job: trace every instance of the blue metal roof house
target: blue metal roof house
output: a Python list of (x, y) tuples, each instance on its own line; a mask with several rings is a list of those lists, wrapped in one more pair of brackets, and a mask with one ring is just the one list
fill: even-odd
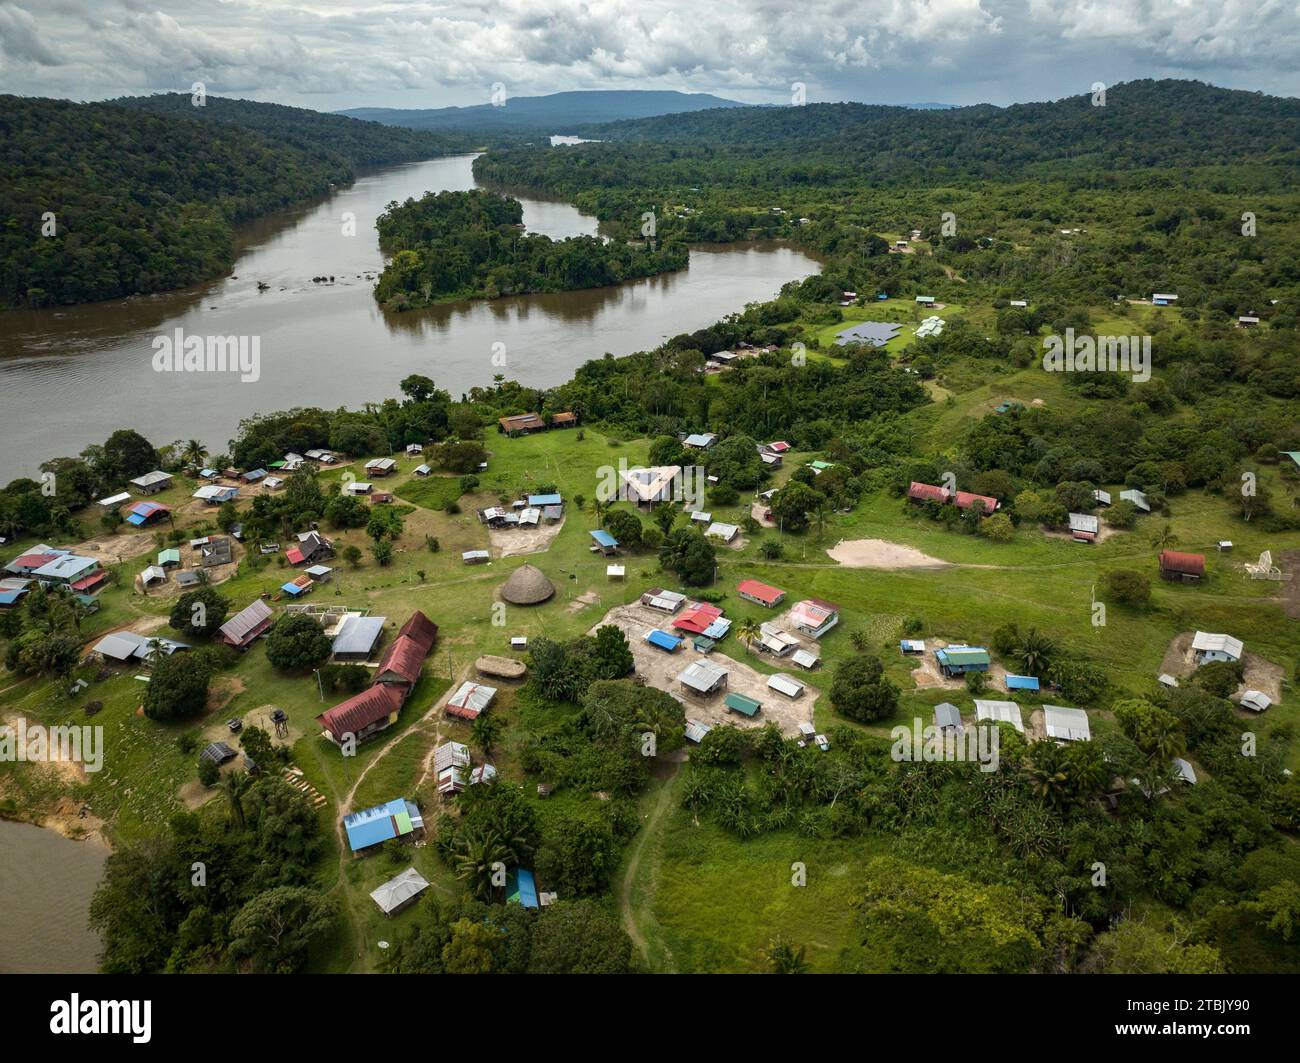
[(1008, 691), (1016, 690), (1037, 691), (1040, 689), (1040, 683), (1037, 677), (1007, 674), (1005, 678)]
[(397, 837), (404, 836), (424, 827), (422, 816), (415, 804), (403, 798), (396, 798), (385, 804), (347, 815), (343, 819), (343, 824), (350, 848), (354, 853)]
[(528, 504), (529, 508), (535, 508), (562, 504), (562, 496), (556, 492), (552, 494), (534, 495), (528, 495)]
[(676, 651), (681, 644), (681, 639), (659, 629), (653, 629), (644, 634), (645, 641), (657, 648), (670, 652)]
[(618, 548), (619, 543), (610, 533), (602, 529), (599, 529), (590, 531), (590, 535), (596, 545), (602, 552), (607, 554), (612, 552)]

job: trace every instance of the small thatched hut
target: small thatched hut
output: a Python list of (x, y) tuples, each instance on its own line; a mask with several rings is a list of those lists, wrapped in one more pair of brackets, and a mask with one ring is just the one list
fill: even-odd
[(530, 605), (539, 604), (548, 600), (554, 595), (555, 589), (550, 580), (538, 569), (530, 564), (524, 564), (513, 572), (500, 589), (502, 599), (512, 604), (521, 605)]

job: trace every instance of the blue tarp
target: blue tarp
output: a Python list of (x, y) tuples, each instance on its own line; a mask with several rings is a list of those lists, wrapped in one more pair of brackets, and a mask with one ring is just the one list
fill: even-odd
[(282, 585), (281, 590), (293, 596), (297, 596), (304, 592), (305, 588), (290, 582)]
[(1037, 691), (1040, 687), (1039, 679), (1036, 677), (1007, 674), (1006, 679), (1006, 686), (1008, 690), (1022, 690)]

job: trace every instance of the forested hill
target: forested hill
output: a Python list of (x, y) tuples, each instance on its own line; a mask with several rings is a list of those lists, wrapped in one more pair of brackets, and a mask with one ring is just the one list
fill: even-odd
[(543, 96), (507, 98), (500, 106), (484, 105), (427, 109), (362, 108), (340, 112), (349, 116), (417, 129), (434, 130), (507, 130), (565, 134), (585, 125), (691, 112), (712, 108), (742, 108), (742, 103), (707, 94), (670, 91), (596, 90), (555, 93)]
[(172, 93), (138, 97), (124, 97), (111, 103), (155, 114), (237, 125), (263, 134), (279, 143), (292, 145), (313, 154), (340, 157), (357, 168), (430, 158), (435, 155), (470, 151), (482, 145), (482, 139), (459, 132), (430, 132), (307, 109), (208, 95), (202, 108), (194, 106), (190, 94)]
[[(1180, 168), (1233, 163), (1294, 166), (1300, 159), (1300, 100), (1218, 88), (1194, 81), (1142, 80), (1109, 87), (1103, 106), (1096, 106), (1090, 93), (1055, 101), (999, 107), (983, 105), (936, 111), (858, 104), (812, 104), (796, 107), (727, 109), (590, 126), (584, 134), (605, 141), (671, 143), (692, 158), (732, 155), (738, 148), (776, 183), (802, 179), (819, 181), (873, 178), (1025, 177), (1026, 169), (1068, 165), (1076, 169), (1132, 170), (1153, 167)], [(593, 158), (626, 159), (617, 146), (582, 149)]]
[(0, 306), (13, 307), (71, 304), (174, 289), (219, 275), (234, 262), (234, 224), (326, 193), (331, 186), (351, 182), (358, 167), (428, 157), (452, 148), (454, 139), (289, 108), (209, 97), (205, 108), (191, 107), (189, 96), (170, 96), (113, 104), (0, 96)]

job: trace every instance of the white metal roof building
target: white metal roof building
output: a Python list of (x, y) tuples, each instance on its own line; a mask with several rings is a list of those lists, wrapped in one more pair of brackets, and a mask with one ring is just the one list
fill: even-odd
[(1048, 705), (1043, 706), (1045, 732), (1049, 738), (1065, 741), (1086, 741), (1091, 739), (1089, 720), (1086, 711), (1081, 709)]
[(1009, 701), (975, 699), (977, 721), (1001, 722), (1010, 723), (1020, 733), (1025, 733), (1019, 705)]
[(641, 599), (642, 604), (664, 612), (675, 613), (686, 601), (685, 595), (675, 592), (655, 588), (645, 593)]
[(791, 657), (792, 662), (807, 670), (813, 669), (819, 662), (820, 658), (813, 652), (804, 649), (800, 649), (795, 651)]
[(685, 726), (685, 736), (687, 740), (698, 744), (712, 730), (711, 726), (694, 719), (687, 719)]
[(725, 542), (730, 542), (736, 538), (739, 533), (739, 527), (733, 524), (721, 522), (713, 522), (706, 528), (705, 535), (709, 537), (721, 538)]
[(1192, 642), (1192, 648), (1198, 660), (1202, 662), (1219, 661), (1236, 661), (1240, 659), (1244, 649), (1242, 641), (1228, 635), (1219, 633), (1208, 633), (1197, 631)]
[(803, 684), (786, 675), (777, 674), (770, 677), (767, 682), (768, 687), (790, 698), (797, 698), (804, 692)]
[(377, 887), (369, 894), (385, 915), (391, 915), (412, 903), (429, 885), (428, 881), (412, 867)]
[(456, 715), (460, 715), (470, 718), (476, 717), (488, 708), (497, 693), (497, 688), (492, 687), (466, 680), (447, 701), (446, 707)]
[(371, 616), (349, 615), (344, 621), (332, 643), (331, 654), (337, 660), (361, 661), (369, 658), (381, 637), (386, 618), (381, 616)]
[(170, 655), (180, 649), (190, 649), (188, 644), (161, 638), (149, 638), (130, 631), (119, 631), (105, 636), (93, 647), (93, 651), (107, 658), (123, 662), (131, 660), (147, 660), (155, 647), (165, 654)]
[(699, 694), (709, 694), (726, 684), (728, 673), (726, 669), (710, 662), (700, 660), (692, 663), (678, 676), (678, 680), (687, 688)]
[(1137, 509), (1148, 513), (1152, 510), (1145, 493), (1136, 489), (1129, 489), (1120, 492), (1120, 496), (1121, 500), (1132, 502)]
[(1245, 691), (1240, 700), (1240, 705), (1256, 712), (1264, 712), (1272, 703), (1271, 698), (1266, 694), (1254, 689)]
[(959, 734), (963, 732), (963, 728), (960, 711), (956, 706), (950, 703), (944, 702), (935, 706), (933, 715), (935, 725), (941, 729), (953, 729)]

